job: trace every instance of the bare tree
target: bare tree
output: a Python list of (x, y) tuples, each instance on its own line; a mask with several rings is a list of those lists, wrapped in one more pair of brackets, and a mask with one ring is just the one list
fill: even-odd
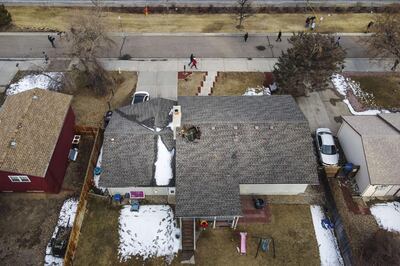
[(365, 241), (363, 246), (361, 252), (357, 265), (374, 265), (378, 266), (383, 265), (388, 266), (395, 265), (399, 265), (400, 257), (400, 235), (395, 233), (379, 229), (374, 235)]
[(377, 19), (371, 28), (372, 35), (367, 41), (370, 51), (374, 56), (381, 57), (395, 57), (395, 64), (392, 69), (394, 71), (400, 59), (400, 13), (385, 13), (378, 16)]
[(88, 12), (77, 17), (71, 26), (68, 34), (71, 41), (71, 53), (75, 58), (79, 59), (79, 66), (84, 71), (86, 84), (89, 87), (93, 88), (96, 93), (100, 95), (104, 95), (108, 92), (108, 88), (112, 88), (113, 81), (109, 74), (98, 60), (98, 58), (106, 53), (115, 43), (107, 36), (107, 32), (105, 24), (103, 20), (103, 8), (100, 1), (96, 0), (92, 0), (94, 6), (95, 7)]
[(237, 0), (237, 6), (236, 10), (238, 23), (237, 27), (238, 29), (243, 28), (242, 24), (244, 21), (246, 19), (252, 15), (252, 9), (251, 4), (252, 4), (251, 0)]
[(292, 36), (288, 42), (293, 46), (282, 53), (274, 67), (273, 73), (281, 93), (288, 94), (295, 96), (301, 96), (306, 95), (311, 91), (325, 89), (332, 74), (340, 70), (345, 58), (345, 51), (335, 43), (335, 38), (330, 35), (326, 35), (301, 32)]

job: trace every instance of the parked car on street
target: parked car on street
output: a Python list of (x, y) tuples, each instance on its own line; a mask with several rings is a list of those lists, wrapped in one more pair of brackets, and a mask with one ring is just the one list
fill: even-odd
[(322, 164), (325, 165), (337, 165), (339, 161), (339, 155), (337, 147), (336, 147), (332, 133), (329, 128), (318, 128), (316, 131), (316, 142), (319, 155)]
[(134, 93), (133, 98), (131, 103), (132, 105), (135, 104), (147, 101), (150, 99), (150, 96), (148, 92), (142, 91), (138, 91)]

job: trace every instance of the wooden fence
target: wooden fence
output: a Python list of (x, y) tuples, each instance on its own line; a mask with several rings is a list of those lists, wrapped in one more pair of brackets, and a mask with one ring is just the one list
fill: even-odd
[(93, 182), (93, 171), (96, 165), (97, 161), (100, 151), (102, 143), (103, 137), (103, 130), (95, 127), (90, 127), (76, 126), (75, 129), (76, 134), (87, 135), (94, 136), (94, 144), (91, 152), (89, 161), (85, 176), (84, 183), (81, 192), (77, 209), (76, 215), (67, 248), (64, 260), (64, 264), (68, 266), (73, 264), (73, 258), (76, 250), (81, 228), (83, 221), (87, 203), (87, 199), (89, 191), (92, 186)]

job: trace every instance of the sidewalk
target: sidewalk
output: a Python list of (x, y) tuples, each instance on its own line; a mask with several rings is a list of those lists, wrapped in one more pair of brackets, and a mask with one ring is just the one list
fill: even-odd
[[(186, 71), (217, 71), (226, 72), (230, 71), (251, 72), (272, 72), (277, 59), (275, 58), (255, 58), (251, 59), (235, 58), (227, 58), (223, 59), (211, 58), (200, 58), (198, 61), (198, 69), (191, 69), (187, 65), (189, 59), (133, 59), (128, 61), (107, 59), (102, 60), (104, 65), (107, 70), (136, 71), (184, 71), (186, 66)], [(345, 66), (344, 71), (351, 72), (384, 72), (389, 71), (393, 64), (393, 59), (382, 59), (356, 58), (349, 58), (345, 60)]]
[[(222, 59), (216, 58), (200, 58), (198, 61), (198, 69), (191, 69), (187, 65), (189, 59), (178, 59), (174, 58), (158, 59), (147, 59), (135, 58), (137, 59), (126, 60), (104, 59), (101, 60), (107, 70), (114, 71), (175, 71), (177, 72), (184, 71), (186, 66), (186, 71), (196, 71), (245, 72), (272, 72), (274, 65), (278, 60), (275, 58), (256, 58), (252, 59), (236, 58), (226, 58)], [(393, 64), (393, 59), (387, 59), (349, 58), (345, 60), (345, 66), (344, 71), (351, 72), (385, 72), (389, 71)], [(8, 84), (18, 70), (26, 70), (39, 69), (45, 66), (43, 59), (34, 59), (21, 61), (16, 59), (14, 60), (0, 61), (0, 86), (4, 86)], [(68, 59), (59, 59), (62, 60), (70, 60)], [(17, 63), (19, 64), (17, 68)]]

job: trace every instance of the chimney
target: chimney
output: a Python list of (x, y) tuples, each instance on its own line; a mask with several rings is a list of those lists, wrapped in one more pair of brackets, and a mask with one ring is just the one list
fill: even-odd
[(173, 110), (172, 108), (173, 114), (172, 123), (172, 127), (174, 138), (175, 141), (176, 139), (176, 134), (177, 128), (181, 127), (181, 106), (173, 106)]

